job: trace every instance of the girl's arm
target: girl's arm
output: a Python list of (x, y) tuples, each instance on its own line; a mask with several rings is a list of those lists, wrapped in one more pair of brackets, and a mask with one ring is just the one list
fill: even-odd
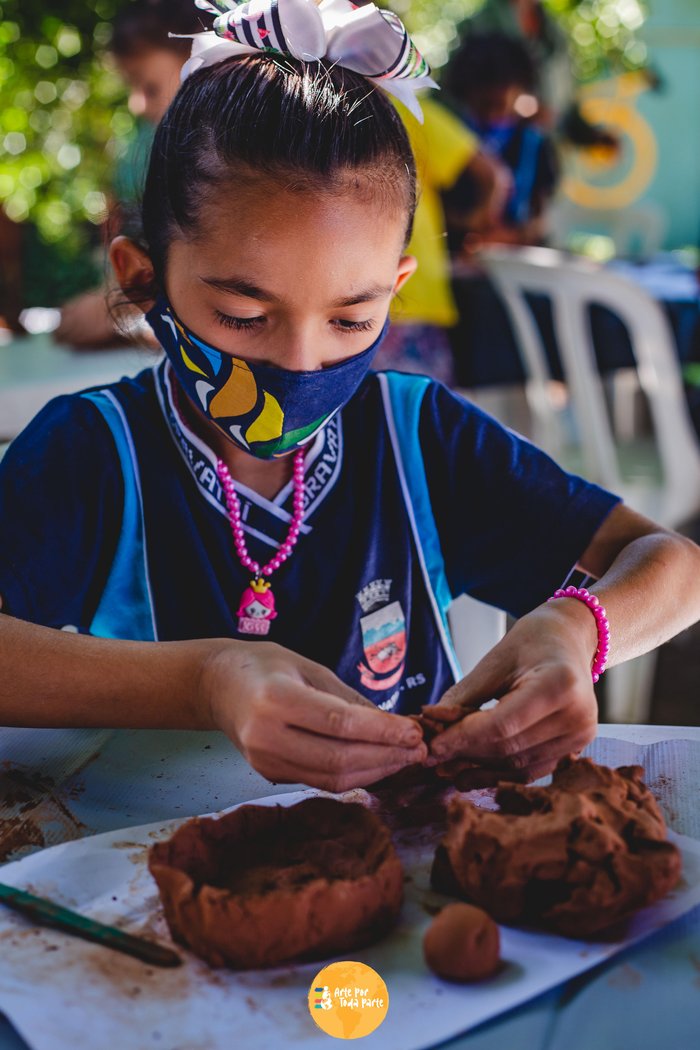
[[(434, 740), (429, 763), (468, 760), (489, 770), (480, 781), (504, 778), (535, 779), (552, 771), (559, 759), (586, 746), (596, 734), (597, 706), (591, 678), (591, 665), (597, 642), (596, 622), (588, 607), (574, 598), (544, 604), (520, 619), (498, 645), (461, 681), (447, 692), (440, 703), (461, 706), (470, 715)], [(622, 662), (654, 648), (700, 619), (700, 548), (686, 538), (658, 526), (623, 505), (618, 505), (599, 529), (581, 559), (581, 569), (599, 578), (594, 589), (606, 609), (611, 631), (610, 665)], [(495, 696), (501, 702), (489, 711), (478, 711), (480, 705)]]
[(0, 614), (0, 726), (156, 728), (224, 731), (256, 770), (273, 781), (302, 782), (336, 792), (363, 785), (425, 758), (426, 751), (419, 728), (409, 719), (380, 711), (342, 683), (331, 671), (273, 644), (220, 640), (150, 643), (105, 640), (43, 628)]
[(206, 705), (202, 703), (199, 675), (210, 642), (197, 642), (156, 644), (105, 640), (41, 627), (0, 614), (0, 724), (7, 726), (208, 729), (213, 728)]

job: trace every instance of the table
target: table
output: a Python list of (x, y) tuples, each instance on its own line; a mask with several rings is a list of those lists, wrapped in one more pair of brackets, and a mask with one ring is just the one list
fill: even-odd
[(13, 439), (49, 400), (61, 394), (72, 393), (85, 388), (114, 382), (126, 375), (132, 376), (152, 364), (158, 358), (153, 352), (133, 347), (87, 351), (77, 351), (55, 343), (49, 333), (18, 338), (0, 346), (0, 441)]
[[(0, 818), (6, 819), (22, 807), (26, 831), (14, 834), (15, 853), (11, 853), (8, 833), (0, 834), (0, 860), (15, 859), (39, 847), (82, 835), (207, 812), (272, 793), (270, 784), (251, 769), (222, 734), (205, 732), (0, 729)], [(671, 1050), (694, 1050), (700, 1013), (700, 908), (683, 919), (602, 966), (449, 1043), (448, 1050), (498, 1050), (510, 1046), (525, 1050), (629, 1050), (657, 1050), (662, 1045)], [(700, 728), (602, 725), (598, 734), (641, 744), (674, 739), (700, 741)], [(27, 1046), (4, 1018), (0, 1017), (0, 1050), (27, 1050)], [(700, 838), (700, 812), (681, 815), (675, 830)], [(670, 1042), (664, 1032), (671, 1016), (676, 1037)], [(297, 784), (275, 787), (279, 792), (298, 790)]]
[[(523, 384), (525, 377), (520, 355), (505, 308), (487, 278), (457, 265), (453, 285), (461, 320), (450, 336), (455, 356), (457, 386), (469, 388)], [(700, 355), (700, 290), (695, 273), (671, 259), (662, 257), (645, 264), (637, 264), (616, 260), (608, 264), (609, 269), (637, 283), (663, 306), (671, 325), (680, 362), (685, 365)], [(634, 367), (635, 363), (627, 331), (621, 320), (606, 308), (591, 306), (590, 317), (594, 345), (601, 374)], [(562, 373), (556, 345), (549, 300), (542, 296), (530, 295), (527, 299), (541, 334), (552, 378), (562, 380)]]

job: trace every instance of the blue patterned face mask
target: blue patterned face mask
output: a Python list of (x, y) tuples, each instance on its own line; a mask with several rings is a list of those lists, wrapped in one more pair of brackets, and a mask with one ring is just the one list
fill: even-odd
[(358, 355), (322, 370), (297, 372), (274, 366), (249, 362), (206, 344), (182, 324), (165, 297), (160, 296), (146, 318), (170, 361), (178, 380), (195, 406), (240, 448), (259, 458), (265, 459), (287, 454), (306, 444), (355, 393), (371, 367), (372, 361), (388, 329), (388, 319), (374, 344)]

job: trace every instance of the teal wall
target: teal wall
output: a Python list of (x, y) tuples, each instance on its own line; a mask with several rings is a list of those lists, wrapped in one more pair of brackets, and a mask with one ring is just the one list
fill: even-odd
[(653, 127), (659, 149), (658, 167), (654, 180), (644, 196), (664, 208), (669, 224), (666, 245), (671, 248), (700, 242), (700, 0), (648, 0), (650, 15), (641, 34), (648, 46), (651, 63), (661, 73), (665, 89), (660, 93), (647, 92), (638, 101), (638, 109)]

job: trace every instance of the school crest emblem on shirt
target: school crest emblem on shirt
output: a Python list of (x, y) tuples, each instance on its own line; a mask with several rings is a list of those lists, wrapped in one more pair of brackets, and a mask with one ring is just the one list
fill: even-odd
[(362, 685), (374, 691), (385, 690), (397, 684), (404, 673), (406, 653), (406, 623), (402, 607), (399, 601), (389, 602), (392, 580), (375, 580), (356, 595), (365, 615), (359, 620), (366, 662), (357, 664)]

